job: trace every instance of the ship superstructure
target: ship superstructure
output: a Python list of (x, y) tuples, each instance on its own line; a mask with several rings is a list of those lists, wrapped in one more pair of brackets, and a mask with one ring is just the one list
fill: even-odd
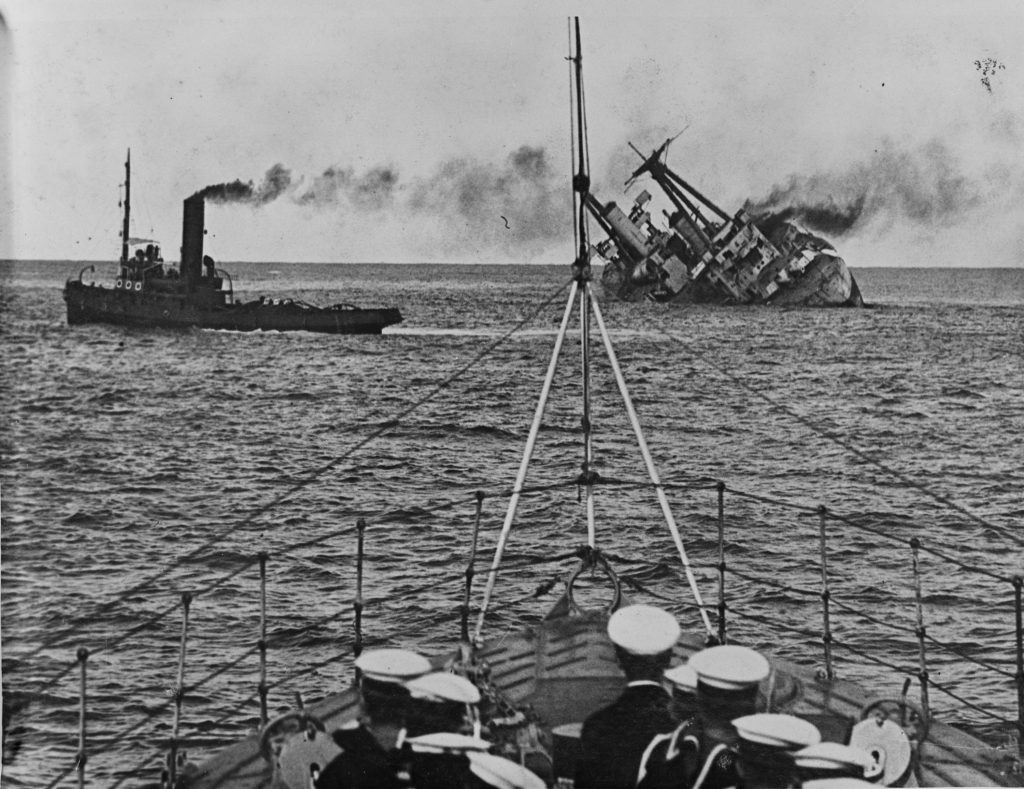
[(587, 208), (607, 235), (593, 250), (606, 262), (601, 280), (606, 293), (623, 300), (686, 301), (695, 303), (768, 304), (783, 306), (863, 306), (861, 295), (852, 274), (831, 244), (790, 221), (773, 216), (755, 219), (742, 209), (732, 217), (667, 166), (665, 161), (670, 139), (649, 155), (633, 173), (627, 185), (648, 174), (673, 206), (663, 212), (665, 227), (660, 227), (652, 220), (650, 191), (641, 191), (627, 214), (615, 202), (603, 203), (588, 194)]

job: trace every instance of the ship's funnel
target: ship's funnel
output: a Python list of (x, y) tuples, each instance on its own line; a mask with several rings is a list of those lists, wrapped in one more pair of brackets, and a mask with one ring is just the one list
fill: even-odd
[(183, 228), (180, 269), (181, 277), (189, 281), (196, 281), (202, 276), (203, 247), (203, 238), (205, 230), (204, 199), (201, 195), (193, 195), (185, 200), (183, 204)]

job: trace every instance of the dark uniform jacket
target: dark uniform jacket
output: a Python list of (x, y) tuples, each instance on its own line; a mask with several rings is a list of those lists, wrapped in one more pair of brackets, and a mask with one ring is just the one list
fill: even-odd
[(361, 725), (355, 728), (339, 729), (332, 733), (332, 738), (343, 751), (321, 773), (315, 784), (316, 789), (397, 789), (402, 785), (397, 776), (395, 758), (380, 745), (369, 730)]
[(670, 695), (664, 688), (653, 682), (630, 684), (615, 702), (590, 716), (584, 723), (581, 733), (579, 754), (576, 764), (575, 786), (579, 789), (629, 789), (635, 786), (641, 758), (647, 746), (656, 734), (673, 731), (677, 724), (670, 711)]
[(636, 789), (725, 789), (739, 785), (737, 766), (738, 757), (735, 750), (723, 744), (713, 742), (705, 735), (698, 716), (682, 723), (673, 733), (658, 735), (645, 748), (639, 769), (640, 778)]

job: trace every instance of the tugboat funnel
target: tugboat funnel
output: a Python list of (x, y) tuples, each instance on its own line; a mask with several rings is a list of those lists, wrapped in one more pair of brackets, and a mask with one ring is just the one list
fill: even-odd
[(198, 281), (202, 275), (203, 247), (203, 239), (205, 228), (204, 198), (199, 195), (193, 195), (185, 200), (183, 204), (183, 228), (181, 254), (180, 271), (182, 278), (191, 282)]

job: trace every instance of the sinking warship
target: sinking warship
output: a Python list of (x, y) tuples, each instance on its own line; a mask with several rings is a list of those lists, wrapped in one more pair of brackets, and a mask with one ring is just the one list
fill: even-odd
[(63, 294), (67, 307), (68, 325), (95, 323), (162, 328), (184, 328), (189, 327), (243, 331), (305, 331), (335, 334), (378, 334), (387, 326), (401, 322), (402, 316), (397, 308), (360, 308), (344, 303), (319, 308), (297, 299), (261, 297), (244, 303), (235, 299), (232, 277), (204, 253), (205, 199), (199, 192), (186, 199), (183, 206), (183, 228), (180, 266), (176, 268), (165, 263), (158, 245), (149, 240), (129, 237), (130, 203), (130, 151), (125, 164), (126, 174), (121, 258), (118, 273), (112, 288), (83, 281), (84, 272), (96, 270), (91, 264), (65, 283)]
[(586, 207), (608, 237), (596, 244), (593, 251), (606, 262), (600, 280), (606, 294), (628, 302), (642, 300), (721, 304), (766, 304), (780, 306), (864, 306), (859, 288), (842, 258), (828, 241), (813, 234), (782, 214), (769, 214), (754, 218), (743, 209), (730, 216), (676, 173), (665, 163), (670, 139), (646, 157), (630, 144), (643, 161), (627, 182), (627, 186), (648, 174), (674, 207), (671, 211), (663, 211), (668, 227), (657, 227), (648, 208), (653, 198), (647, 190), (640, 192), (627, 215), (614, 201), (604, 204), (588, 193)]

